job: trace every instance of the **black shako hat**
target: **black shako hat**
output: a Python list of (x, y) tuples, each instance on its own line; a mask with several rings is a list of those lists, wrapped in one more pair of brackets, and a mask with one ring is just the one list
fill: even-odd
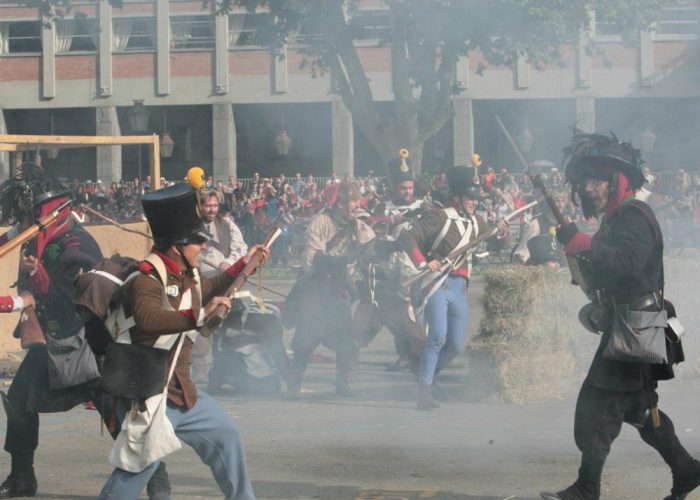
[(409, 158), (409, 151), (403, 147), (399, 152), (399, 156), (389, 161), (388, 166), (388, 171), (390, 179), (393, 185), (396, 185), (402, 182), (415, 180), (413, 174), (411, 164)]
[(156, 244), (182, 244), (208, 241), (211, 237), (202, 220), (197, 200), (198, 192), (188, 184), (178, 184), (144, 194), (141, 200), (144, 212), (150, 226)]
[(474, 167), (460, 166), (455, 166), (448, 170), (447, 173), (449, 193), (456, 196), (462, 197), (462, 196), (474, 199), (481, 199), (481, 194), (480, 185), (475, 182), (475, 174)]
[(559, 249), (556, 239), (548, 234), (543, 234), (534, 237), (527, 241), (527, 246), (530, 256), (528, 263), (532, 265), (541, 265), (551, 261), (556, 261), (563, 265), (564, 256), (563, 252)]
[(564, 149), (565, 178), (574, 187), (587, 178), (596, 178), (611, 177), (605, 167), (621, 170), (629, 181), (629, 186), (634, 189), (639, 189), (644, 184), (645, 180), (641, 167), (642, 161), (640, 151), (627, 142), (620, 142), (613, 132), (609, 137), (598, 133), (586, 133), (576, 130), (572, 139), (571, 145)]

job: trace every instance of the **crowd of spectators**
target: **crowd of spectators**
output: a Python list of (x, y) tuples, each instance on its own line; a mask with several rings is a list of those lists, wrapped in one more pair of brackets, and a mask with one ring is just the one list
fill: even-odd
[[(206, 188), (219, 190), (223, 195), (222, 210), (235, 220), (249, 244), (260, 242), (274, 225), (283, 226), (284, 232), (273, 254), (273, 261), (285, 266), (299, 250), (303, 242), (303, 232), (310, 219), (326, 206), (326, 198), (330, 185), (350, 180), (333, 174), (328, 178), (319, 179), (298, 173), (289, 178), (283, 174), (272, 178), (255, 173), (251, 179), (240, 180), (230, 177), (225, 181), (207, 178)], [(673, 173), (655, 174), (645, 167), (646, 183), (640, 195), (656, 209), (669, 243), (688, 246), (696, 245), (696, 232), (700, 237), (700, 172), (688, 172), (682, 168)], [(140, 197), (151, 188), (151, 178), (139, 179), (109, 183), (73, 180), (70, 186), (78, 200), (110, 218), (122, 222), (141, 219)], [(480, 175), (483, 197), (478, 210), (491, 222), (541, 196), (533, 187), (527, 175), (483, 166)], [(597, 221), (583, 219), (579, 209), (572, 203), (561, 172), (553, 164), (538, 170), (550, 190), (567, 198), (564, 213), (584, 231), (592, 233), (597, 229)], [(362, 204), (366, 215), (371, 215), (377, 204), (387, 196), (388, 190), (385, 179), (370, 172), (367, 177), (352, 179), (359, 183), (364, 197)], [(439, 201), (447, 186), (446, 173), (440, 173), (432, 178), (417, 179), (415, 195)], [(513, 226), (510, 238), (494, 241), (490, 251), (504, 251), (516, 244), (532, 214), (525, 213)], [(173, 183), (161, 178), (161, 186)]]

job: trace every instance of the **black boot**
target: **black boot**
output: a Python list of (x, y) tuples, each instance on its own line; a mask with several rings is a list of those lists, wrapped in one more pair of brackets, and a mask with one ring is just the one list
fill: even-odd
[(599, 500), (600, 496), (600, 486), (603, 466), (606, 458), (594, 458), (584, 455), (582, 459), (578, 477), (575, 483), (563, 490), (556, 493), (544, 492), (540, 494), (541, 498), (545, 500)]
[(410, 367), (409, 361), (407, 357), (402, 355), (391, 365), (387, 366), (386, 370), (390, 372), (394, 372), (409, 371)]
[(352, 352), (336, 352), (336, 390), (335, 392), (337, 397), (352, 397), (355, 395), (350, 386), (350, 381), (353, 367), (355, 366), (356, 357), (358, 354), (357, 350)]
[(430, 391), (431, 395), (435, 400), (440, 401), (445, 401), (449, 400), (447, 391), (442, 386), (438, 384), (436, 380), (434, 380), (432, 386), (431, 384)]
[(161, 461), (153, 474), (147, 484), (147, 492), (149, 500), (170, 500), (170, 496), (171, 488), (165, 462)]
[(349, 398), (355, 395), (350, 387), (349, 380), (350, 376), (349, 372), (341, 369), (339, 369), (336, 376), (336, 388), (335, 393), (337, 397)]
[(430, 386), (418, 384), (417, 408), (421, 410), (431, 410), (439, 407), (439, 405), (433, 398), (430, 392)]
[(33, 467), (33, 452), (27, 453), (13, 453), (11, 456), (12, 460), (11, 473), (0, 486), (0, 498), (27, 497), (32, 497), (36, 495), (37, 487), (37, 483)]
[(578, 481), (565, 489), (556, 493), (542, 492), (540, 495), (542, 499), (547, 500), (599, 500), (600, 495), (599, 491), (591, 491), (582, 485), (580, 485)]
[(676, 468), (673, 472), (673, 484), (670, 496), (665, 497), (665, 500), (683, 500), (693, 490), (700, 485), (700, 462), (692, 458), (690, 461), (683, 465)]

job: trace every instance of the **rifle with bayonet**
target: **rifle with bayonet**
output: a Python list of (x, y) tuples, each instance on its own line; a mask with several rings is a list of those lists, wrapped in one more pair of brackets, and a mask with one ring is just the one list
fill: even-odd
[[(534, 187), (540, 190), (549, 208), (557, 223), (560, 227), (568, 224), (569, 222), (559, 209), (551, 194), (548, 191), (540, 175), (533, 174), (530, 166), (520, 151), (515, 141), (510, 134), (498, 115), (495, 115), (496, 121), (525, 169), (525, 171)], [(572, 284), (579, 286), (589, 298), (593, 299), (595, 295), (595, 291), (590, 279), (586, 278), (585, 265), (578, 257), (567, 256), (567, 262), (572, 278)]]

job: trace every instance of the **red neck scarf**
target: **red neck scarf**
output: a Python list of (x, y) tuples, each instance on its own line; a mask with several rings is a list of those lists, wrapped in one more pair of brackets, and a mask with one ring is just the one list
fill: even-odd
[[(47, 245), (56, 240), (68, 232), (72, 225), (71, 216), (71, 207), (68, 206), (61, 211), (56, 221), (45, 229), (45, 231), (40, 231), (37, 240), (37, 251), (36, 253), (37, 259), (41, 260), (43, 252)], [(40, 218), (43, 218), (55, 210), (63, 203), (69, 199), (66, 197), (61, 197), (50, 201), (41, 206), (40, 213)]]
[(609, 219), (619, 206), (628, 200), (634, 198), (636, 192), (629, 185), (629, 181), (626, 175), (621, 172), (615, 172), (617, 188), (615, 192), (610, 191), (606, 213), (603, 218), (603, 220)]

